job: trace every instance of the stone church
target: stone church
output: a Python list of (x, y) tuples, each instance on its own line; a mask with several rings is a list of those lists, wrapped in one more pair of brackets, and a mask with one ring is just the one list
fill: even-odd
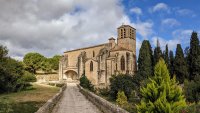
[(84, 73), (85, 71), (85, 74), (90, 81), (91, 81), (93, 85), (98, 86), (105, 86), (109, 85), (109, 79), (112, 75), (121, 73), (126, 74), (134, 75), (135, 72), (137, 68), (136, 65), (136, 29), (132, 27), (129, 25), (121, 25), (117, 30), (118, 34), (117, 38), (117, 42), (112, 36), (109, 40), (108, 38), (108, 43), (106, 43), (89, 47), (86, 47), (78, 49), (68, 51), (64, 52), (64, 54), (59, 63), (59, 79), (60, 81), (65, 80), (76, 80), (80, 78)]

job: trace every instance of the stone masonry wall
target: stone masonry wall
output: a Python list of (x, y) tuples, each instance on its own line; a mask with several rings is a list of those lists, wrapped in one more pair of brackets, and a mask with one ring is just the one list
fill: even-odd
[(88, 99), (94, 104), (102, 111), (104, 112), (102, 113), (129, 113), (129, 112), (115, 105), (100, 97), (91, 92), (87, 91), (89, 90), (84, 89), (79, 85), (78, 84), (79, 89), (82, 94), (86, 96), (87, 100)]

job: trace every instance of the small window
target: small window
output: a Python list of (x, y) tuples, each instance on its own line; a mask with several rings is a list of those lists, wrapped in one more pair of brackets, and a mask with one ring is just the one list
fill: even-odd
[(93, 57), (95, 57), (95, 52), (93, 50)]
[(93, 62), (91, 60), (90, 65), (90, 71), (93, 71)]
[(123, 55), (121, 58), (121, 70), (125, 70), (125, 59)]

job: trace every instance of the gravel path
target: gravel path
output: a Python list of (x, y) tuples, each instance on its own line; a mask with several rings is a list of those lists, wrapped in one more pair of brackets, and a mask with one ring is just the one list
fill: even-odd
[(67, 86), (66, 90), (64, 92), (63, 96), (54, 108), (52, 113), (103, 113), (99, 111), (97, 107), (90, 102), (90, 101), (85, 98), (85, 96), (80, 93), (78, 87), (77, 88), (76, 83), (68, 83)]

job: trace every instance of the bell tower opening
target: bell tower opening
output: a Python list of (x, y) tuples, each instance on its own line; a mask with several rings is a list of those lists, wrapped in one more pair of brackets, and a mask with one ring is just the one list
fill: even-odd
[(121, 25), (117, 30), (118, 34), (117, 43), (117, 45), (129, 50), (134, 51), (135, 51), (136, 47), (136, 29), (129, 25)]

